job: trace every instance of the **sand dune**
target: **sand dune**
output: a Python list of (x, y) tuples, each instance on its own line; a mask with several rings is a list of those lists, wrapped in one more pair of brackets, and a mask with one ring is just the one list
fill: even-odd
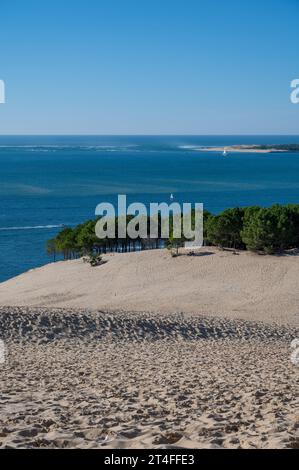
[(47, 306), (89, 308), (106, 310), (147, 311), (167, 313), (182, 312), (254, 320), (271, 321), (282, 323), (299, 324), (299, 256), (293, 255), (279, 256), (261, 256), (245, 252), (235, 255), (231, 252), (207, 248), (201, 250), (200, 256), (182, 256), (172, 259), (167, 251), (159, 250), (138, 253), (106, 255), (107, 264), (94, 269), (80, 260), (54, 263), (26, 273), (0, 285), (0, 305)]
[(94, 269), (80, 260), (56, 263), (31, 271), (0, 285), (0, 338), (5, 344), (5, 361), (0, 361), (0, 448), (299, 448), (299, 433), (298, 366), (291, 361), (291, 342), (299, 336), (299, 294), (298, 257), (295, 253), (279, 257), (261, 256), (202, 248), (200, 256), (183, 256), (173, 259), (166, 250), (105, 256), (107, 263)]
[(299, 332), (298, 328), (268, 324), (194, 316), (138, 313), (120, 313), (110, 314), (84, 310), (37, 308), (0, 308), (0, 333), (7, 346), (7, 361), (0, 366), (0, 447), (35, 448), (281, 448), (299, 447), (298, 370), (290, 360), (290, 342)]

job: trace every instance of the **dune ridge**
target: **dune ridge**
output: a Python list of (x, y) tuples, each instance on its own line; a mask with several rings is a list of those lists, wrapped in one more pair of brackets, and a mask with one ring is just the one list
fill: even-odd
[(184, 249), (180, 257), (172, 258), (167, 250), (156, 250), (133, 253), (104, 255), (105, 264), (95, 268), (83, 263), (82, 259), (55, 263), (27, 272), (0, 285), (0, 306), (19, 306), (85, 308), (104, 311), (155, 312), (157, 316), (164, 313), (171, 314), (180, 312), (197, 315), (212, 316), (295, 325), (299, 325), (299, 257), (297, 253), (290, 253), (283, 256), (261, 256), (246, 252), (221, 251), (208, 247), (200, 250), (197, 256), (188, 256)]

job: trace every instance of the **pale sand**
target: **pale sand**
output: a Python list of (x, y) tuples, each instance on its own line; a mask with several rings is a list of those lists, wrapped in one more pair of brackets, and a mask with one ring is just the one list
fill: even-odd
[(26, 273), (0, 285), (0, 305), (73, 307), (107, 310), (142, 311), (150, 311), (161, 313), (183, 312), (233, 318), (238, 318), (299, 325), (299, 256), (294, 253), (284, 256), (262, 256), (244, 252), (235, 255), (230, 251), (220, 251), (208, 247), (200, 250), (199, 256), (183, 256), (172, 258), (167, 250), (156, 250), (137, 253), (106, 255), (107, 264), (93, 268), (79, 260), (55, 263)]
[(292, 339), (299, 337), (298, 306), (298, 256), (269, 257), (242, 253), (238, 255), (205, 248), (202, 256), (171, 258), (168, 252), (160, 251), (105, 256), (107, 263), (97, 268), (91, 268), (80, 260), (54, 264), (30, 272), (0, 285), (1, 305), (27, 305), (27, 307), (0, 307), (0, 336), (7, 348), (6, 361), (0, 365), (0, 448), (20, 447), (73, 448), (169, 448), (282, 448), (299, 447), (299, 395), (298, 366), (290, 361)]
[(0, 366), (0, 447), (51, 448), (99, 448), (103, 446), (110, 448), (286, 448), (299, 447), (298, 369), (290, 360), (290, 342), (299, 332), (299, 328), (260, 324), (251, 322), (179, 315), (151, 315), (139, 313), (108, 314), (84, 311), (27, 308), (0, 308), (0, 332), (7, 345), (7, 362)]

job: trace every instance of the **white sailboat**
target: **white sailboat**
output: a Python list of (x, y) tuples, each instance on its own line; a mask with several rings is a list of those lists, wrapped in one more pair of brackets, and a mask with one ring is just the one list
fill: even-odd
[(174, 196), (171, 192), (170, 199), (170, 200), (174, 200)]
[(223, 156), (227, 156), (228, 154), (226, 148), (224, 148), (223, 155)]

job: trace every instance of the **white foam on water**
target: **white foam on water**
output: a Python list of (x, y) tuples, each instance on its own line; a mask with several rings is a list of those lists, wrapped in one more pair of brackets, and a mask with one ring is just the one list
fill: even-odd
[(20, 226), (4, 227), (0, 227), (0, 231), (20, 230), (25, 230), (44, 229), (48, 229), (61, 228), (65, 226), (64, 224), (61, 224), (57, 225), (47, 225), (29, 226)]

